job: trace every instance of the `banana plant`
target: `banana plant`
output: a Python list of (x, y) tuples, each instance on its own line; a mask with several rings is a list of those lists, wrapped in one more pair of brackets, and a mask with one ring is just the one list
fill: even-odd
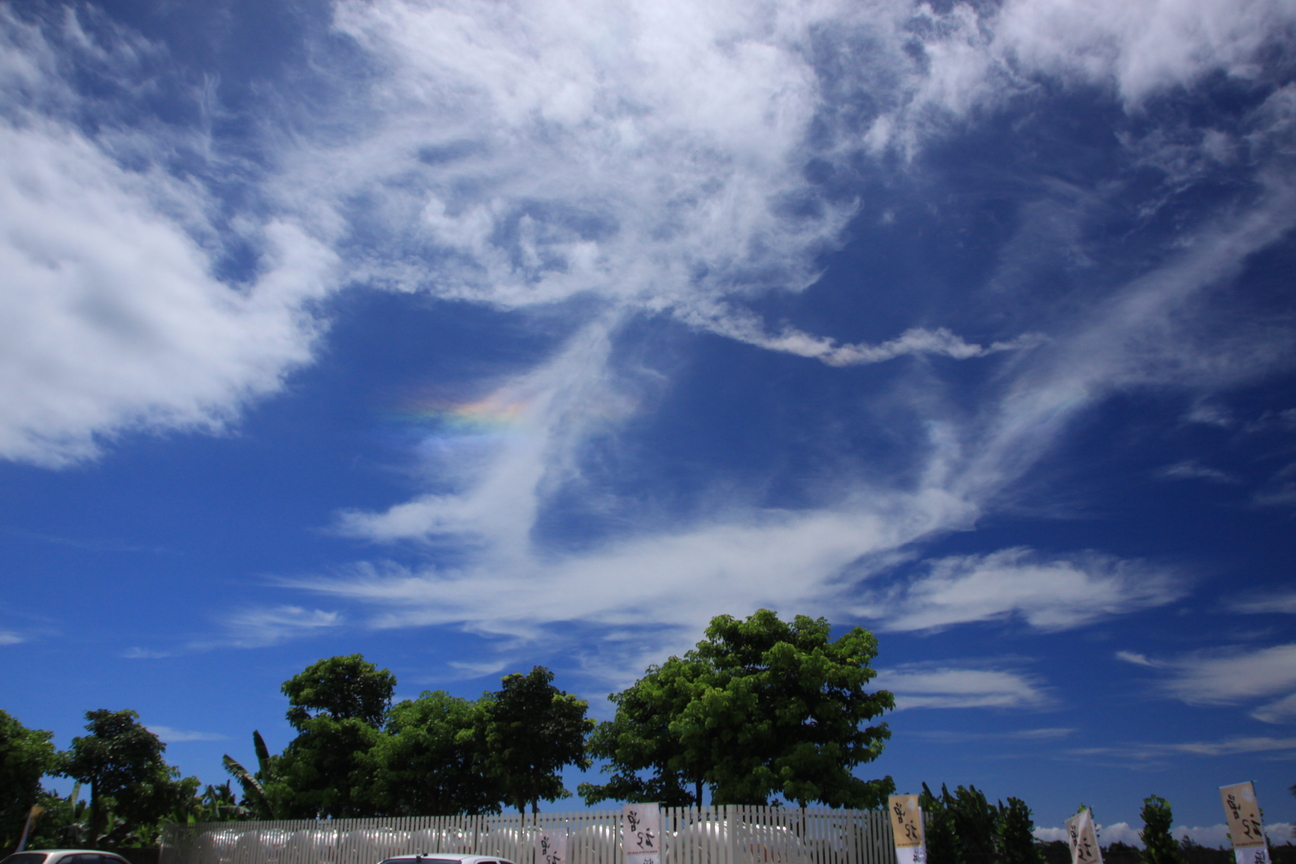
[(225, 768), (242, 787), (244, 803), (257, 818), (273, 820), (279, 818), (275, 808), (266, 793), (265, 786), (275, 778), (275, 762), (259, 732), (254, 730), (253, 735), (254, 748), (258, 761), (258, 769), (256, 773), (250, 772), (228, 754), (224, 756), (222, 761)]

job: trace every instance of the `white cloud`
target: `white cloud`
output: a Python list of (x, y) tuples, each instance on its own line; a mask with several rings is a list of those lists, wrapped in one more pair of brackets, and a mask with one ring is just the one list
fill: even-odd
[(1293, 16), (1291, 7), (1279, 0), (1242, 0), (1236, 3), (1219, 0), (1181, 0), (1128, 4), (1112, 0), (1083, 0), (1077, 3), (1060, 0), (1009, 0), (998, 15), (994, 26), (996, 48), (1027, 68), (1115, 88), (1132, 105), (1167, 87), (1191, 84), (1205, 75), (1219, 70), (1232, 77), (1253, 78), (1260, 72), (1260, 52)]
[(965, 667), (946, 667), (915, 664), (881, 670), (871, 684), (879, 689), (889, 690), (895, 694), (897, 710), (916, 708), (1039, 708), (1049, 703), (1050, 699), (1039, 683), (1017, 672), (1000, 669)]
[(1257, 754), (1272, 754), (1277, 758), (1289, 759), (1296, 756), (1296, 738), (1278, 738), (1266, 736), (1244, 736), (1227, 739), (1208, 741), (1194, 741), (1171, 743), (1158, 742), (1084, 748), (1074, 748), (1068, 751), (1070, 755), (1084, 759), (1105, 758), (1117, 760), (1119, 764), (1129, 764), (1133, 762), (1156, 764), (1179, 764), (1185, 756), (1222, 757)]
[(1284, 589), (1271, 589), (1266, 592), (1254, 592), (1229, 602), (1229, 608), (1235, 612), (1247, 614), (1296, 614), (1296, 590)]
[(0, 630), (0, 645), (5, 645), (18, 644), (27, 640), (18, 633), (12, 631)]
[(1260, 707), (1251, 715), (1267, 722), (1285, 722), (1296, 718), (1296, 652), (1296, 643), (1252, 650), (1233, 649), (1219, 652), (1204, 652), (1176, 659), (1169, 664), (1173, 676), (1162, 685), (1169, 694), (1190, 704), (1235, 704), (1278, 695), (1283, 698)]
[(1166, 479), (1202, 479), (1222, 483), (1235, 484), (1240, 482), (1235, 476), (1223, 471), (1205, 466), (1191, 460), (1187, 460), (1165, 467), (1157, 472), (1158, 477)]
[[(295, 149), (273, 192), (322, 235), (364, 246), (362, 275), (382, 284), (511, 309), (587, 296), (599, 315), (550, 360), (487, 396), (485, 402), (521, 406), (521, 433), (469, 468), (437, 465), (452, 490), (338, 518), (339, 529), (361, 539), (447, 544), (462, 553), (453, 568), (359, 564), (349, 576), (295, 578), (290, 584), (377, 604), (376, 625), (454, 624), (537, 638), (547, 625), (695, 627), (716, 612), (768, 606), (872, 615), (893, 629), (924, 629), (1017, 616), (1037, 629), (1058, 630), (1173, 601), (1185, 592), (1184, 579), (1160, 567), (1094, 553), (1043, 557), (1020, 549), (941, 561), (909, 588), (859, 601), (860, 586), (881, 568), (874, 559), (934, 533), (968, 525), (980, 510), (998, 505), (1076, 417), (1119, 390), (1172, 387), (1198, 398), (1291, 361), (1286, 338), (1240, 330), (1221, 342), (1203, 335), (1213, 292), (1226, 290), (1245, 260), (1296, 225), (1296, 199), (1281, 169), (1260, 178), (1262, 191), (1251, 210), (1185, 229), (1163, 263), (1090, 303), (1053, 333), (980, 345), (932, 323), (871, 346), (846, 344), (793, 328), (770, 327), (743, 304), (764, 290), (799, 290), (814, 279), (814, 254), (831, 245), (857, 205), (823, 198), (801, 171), (811, 157), (843, 161), (861, 147), (920, 146), (942, 129), (933, 112), (955, 115), (1030, 91), (1040, 76), (1062, 76), (1068, 84), (1110, 86), (1131, 104), (1218, 68), (1241, 75), (1281, 5), (1248, 2), (1238, 23), (1216, 7), (1190, 3), (1206, 23), (1222, 21), (1218, 45), (1174, 10), (1123, 13), (1067, 29), (1049, 21), (1081, 14), (1041, 0), (980, 13), (960, 4), (944, 15), (905, 3), (782, 6), (606, 6), (600, 3), (472, 5), (472, 3), (341, 2), (335, 23), (373, 62), (372, 87), (328, 128), (346, 135)], [(1001, 351), (1002, 373), (974, 419), (953, 419), (929, 399), (920, 408), (930, 436), (913, 447), (920, 478), (910, 489), (873, 488), (844, 470), (832, 503), (796, 513), (767, 512), (741, 499), (690, 525), (659, 518), (636, 523), (632, 534), (575, 552), (537, 548), (538, 519), (554, 491), (581, 481), (578, 455), (587, 434), (625, 419), (636, 402), (608, 370), (619, 321), (644, 310), (666, 312), (697, 328), (776, 350), (842, 365), (921, 353), (969, 359)], [(833, 126), (831, 151), (813, 150), (806, 134), (812, 123), (833, 123), (825, 106), (854, 94), (879, 109), (868, 137)], [(811, 31), (859, 60), (836, 81), (820, 75), (805, 48)], [(1285, 141), (1283, 98), (1276, 95), (1256, 120), (1259, 138)], [(905, 53), (906, 40), (924, 41), (928, 57), (920, 63)], [(1058, 235), (1073, 246), (1086, 234), (1078, 228)], [(361, 221), (374, 229), (358, 239), (348, 232)]]
[[(530, 634), (554, 621), (696, 626), (718, 609), (783, 606), (841, 612), (874, 568), (858, 560), (967, 523), (1049, 448), (1068, 420), (1117, 389), (1167, 383), (1211, 389), (1284, 362), (1286, 342), (1238, 338), (1251, 353), (1204, 350), (1191, 331), (1199, 298), (1294, 223), (1286, 177), (1267, 177), (1269, 195), (1235, 222), (1183, 232), (1184, 248), (1061, 334), (973, 343), (934, 322), (871, 345), (843, 343), (792, 328), (768, 327), (743, 301), (768, 290), (800, 290), (816, 279), (816, 255), (833, 245), (860, 205), (825, 196), (803, 176), (812, 156), (846, 163), (859, 148), (919, 147), (941, 127), (929, 114), (964, 115), (1030, 89), (1041, 74), (1114, 87), (1130, 104), (1216, 69), (1243, 75), (1286, 8), (1279, 2), (1153, 4), (1014, 2), (984, 13), (960, 3), (944, 14), (906, 2), (769, 4), (470, 3), (343, 0), (335, 5), (335, 32), (360, 49), (365, 76), (338, 55), (335, 102), (267, 145), (277, 172), (257, 192), (279, 208), (279, 220), (240, 229), (268, 252), (261, 274), (249, 285), (229, 286), (214, 277), (209, 194), (157, 167), (125, 170), (116, 157), (130, 130), (90, 139), (56, 107), (81, 99), (62, 80), (48, 43), (6, 18), (19, 50), (0, 53), (13, 92), (47, 91), (43, 108), (3, 127), (0, 265), (17, 277), (0, 320), (0, 456), (54, 465), (95, 455), (103, 438), (129, 429), (222, 428), (250, 398), (275, 391), (288, 371), (309, 360), (319, 325), (307, 309), (343, 279), (511, 309), (592, 297), (598, 312), (558, 355), (487, 397), (520, 410), (522, 433), (466, 469), (440, 464), (453, 491), (338, 517), (339, 529), (364, 539), (458, 543), (468, 554), (459, 571), (359, 565), (352, 578), (298, 579), (301, 586), (376, 603), (381, 627), (440, 622)], [(635, 402), (607, 369), (618, 322), (643, 311), (668, 313), (693, 326), (766, 348), (846, 366), (921, 353), (965, 360), (1022, 349), (977, 421), (960, 427), (931, 417), (931, 439), (916, 445), (929, 468), (913, 489), (873, 489), (847, 476), (841, 503), (797, 513), (765, 512), (740, 502), (697, 524), (646, 523), (632, 536), (579, 552), (552, 553), (533, 546), (538, 514), (554, 488), (579, 481), (578, 450), (590, 434), (629, 415)], [(913, 586), (883, 600), (887, 627), (921, 629), (1018, 615), (1035, 628), (1057, 630), (1175, 599), (1181, 583), (1153, 567), (1097, 555), (1039, 558), (1019, 549), (943, 560)], [(264, 644), (337, 624), (337, 614), (290, 607), (244, 614), (231, 622), (235, 644)], [(867, 134), (832, 126), (833, 150), (815, 150), (808, 134), (842, 93), (880, 107)], [(832, 80), (815, 68), (810, 42), (831, 39), (857, 60)], [(1272, 127), (1280, 138), (1284, 103), (1274, 98)], [(921, 61), (905, 53), (913, 39), (924, 43)]]
[(677, 625), (698, 633), (717, 609), (754, 611), (758, 607), (792, 606), (801, 611), (830, 611), (851, 588), (837, 578), (845, 567), (870, 552), (893, 548), (952, 518), (960, 506), (936, 494), (885, 501), (886, 509), (751, 514), (747, 520), (702, 525), (686, 531), (651, 533), (587, 552), (566, 555), (545, 555), (504, 544), (484, 548), (471, 569), (444, 572), (411, 570), (394, 565), (361, 565), (351, 577), (289, 579), (283, 583), (333, 595), (357, 598), (389, 607), (376, 621), (380, 626), (462, 623), (494, 632), (534, 633), (552, 622), (597, 622), (598, 626)]
[(1026, 548), (1011, 548), (986, 555), (946, 557), (930, 563), (928, 572), (887, 594), (874, 597), (874, 616), (881, 619), (883, 630), (927, 630), (956, 624), (1021, 616), (1030, 626), (1044, 630), (1062, 630), (1084, 625), (1099, 618), (1172, 602), (1183, 594), (1182, 583), (1171, 574), (1141, 562), (1127, 561), (1093, 553), (1066, 557), (1045, 558)]
[(168, 651), (144, 648), (136, 646), (128, 649), (122, 653), (122, 657), (129, 659), (162, 659), (175, 656), (175, 651)]
[[(1032, 94), (1042, 77), (1069, 85), (1099, 87), (1116, 93), (1132, 111), (1168, 88), (1191, 85), (1213, 72), (1250, 80), (1263, 72), (1263, 50), (1296, 18), (1290, 5), (1278, 0), (1158, 2), (1126, 4), (1116, 0), (1010, 0), (1004, 4), (977, 8), (959, 2), (942, 14), (927, 5), (896, 4), (888, 8), (890, 16), (869, 10), (874, 19), (903, 28), (914, 44), (921, 45), (922, 63), (897, 51), (884, 59), (897, 69), (893, 107), (875, 118), (865, 141), (874, 152), (892, 145), (911, 153), (943, 129), (948, 117), (963, 118), (978, 109), (996, 109), (1015, 97)], [(882, 36), (875, 41), (893, 50), (895, 42)], [(1213, 139), (1202, 146), (1220, 151)]]
[[(341, 625), (343, 619), (339, 613), (316, 609), (310, 610), (296, 606), (287, 605), (271, 608), (250, 609), (230, 615), (223, 621), (228, 637), (221, 644), (245, 648), (265, 647), (293, 639), (318, 633)], [(198, 649), (212, 647), (212, 643), (194, 643), (189, 647)]]
[[(1243, 704), (1271, 698), (1251, 711), (1251, 716), (1264, 722), (1277, 724), (1296, 722), (1296, 643), (1259, 649), (1232, 648), (1199, 652), (1167, 660), (1155, 660), (1129, 652), (1118, 652), (1117, 657), (1128, 662), (1167, 671), (1168, 677), (1159, 685), (1165, 693), (1190, 704)], [(1266, 738), (1234, 739), (1242, 747), (1267, 747), (1278, 739)], [(1201, 745), (1208, 748), (1225, 745)]]
[(1122, 650), (1116, 652), (1115, 656), (1122, 661), (1151, 668), (1161, 668), (1163, 664), (1149, 658), (1144, 654)]
[[(79, 99), (63, 81), (51, 58), (54, 51), (35, 29), (17, 23), (7, 10), (0, 10), (0, 38), (20, 53), (0, 72), (18, 76), (27, 86), (6, 91), (0, 129), (0, 269), (6, 275), (0, 299), (0, 457), (54, 467), (95, 456), (104, 440), (127, 430), (221, 429), (249, 399), (278, 390), (286, 373), (311, 358), (311, 345), (319, 328), (305, 306), (331, 289), (333, 253), (289, 221), (271, 221), (247, 233), (265, 252), (260, 273), (247, 285), (227, 285), (214, 277), (213, 229), (204, 219), (209, 203), (199, 188), (169, 176), (146, 149), (129, 152), (108, 121), (100, 137), (90, 138), (56, 106)], [(117, 155), (127, 156), (144, 167), (122, 168)]]
[[(221, 429), (253, 398), (277, 391), (285, 374), (310, 360), (319, 325), (307, 309), (345, 277), (504, 307), (521, 307), (592, 295), (615, 307), (668, 312), (693, 325), (757, 345), (843, 365), (921, 353), (967, 359), (1029, 345), (1029, 337), (974, 344), (940, 326), (914, 327), (876, 345), (845, 344), (790, 328), (768, 328), (740, 305), (750, 293), (802, 289), (816, 278), (816, 255), (836, 243), (857, 204), (826, 197), (802, 175), (812, 156), (844, 162), (854, 150), (941, 132), (925, 118), (931, 108), (957, 116), (1029, 89), (1040, 75), (1113, 87), (1131, 104), (1214, 71), (1253, 76), (1265, 44), (1293, 15), (1281, 0), (1160, 2), (1017, 0), (980, 13), (961, 3), (942, 14), (910, 2), (765, 4), (613, 4), (592, 0), (553, 4), (341, 0), (334, 7), (334, 30), (361, 49), (366, 76), (337, 56), (335, 98), (314, 128), (304, 115), (291, 134), (265, 141), (278, 171), (257, 191), (280, 207), (278, 222), (244, 216), (240, 230), (266, 253), (260, 275), (248, 285), (227, 285), (213, 275), (219, 232), (205, 222), (211, 205), (201, 187), (170, 177), (155, 158), (127, 171), (117, 157), (146, 137), (184, 133), (113, 126), (87, 138), (68, 118), (91, 100), (68, 84), (59, 52), (75, 52), (109, 70), (122, 85), (155, 49), (121, 28), (90, 35), (70, 13), (56, 45), (5, 11), (3, 75), (11, 101), (0, 139), (0, 211), (7, 215), (0, 255), (13, 289), (5, 298), (0, 358), (0, 457), (56, 465), (94, 456), (105, 439), (130, 429)], [(831, 98), (855, 93), (880, 106), (867, 135), (831, 128), (832, 149), (813, 149), (809, 133)], [(813, 63), (812, 40), (828, 39), (862, 60), (828, 76)], [(917, 39), (925, 58), (906, 53)]]
[(1164, 746), (1166, 751), (1212, 756), (1291, 751), (1296, 750), (1296, 738), (1279, 739), (1271, 737), (1254, 736), (1237, 738), (1213, 742), (1191, 742)]
[[(1181, 841), (1187, 837), (1199, 845), (1220, 848), (1231, 848), (1231, 841), (1228, 834), (1228, 827), (1224, 823), (1211, 826), (1176, 826), (1171, 830), (1172, 835)], [(1265, 833), (1271, 843), (1278, 844), (1290, 842), (1294, 836), (1292, 823), (1276, 822), (1264, 825)]]
[(1251, 716), (1264, 722), (1271, 723), (1289, 723), (1296, 722), (1296, 692), (1276, 701), (1262, 706), (1253, 711)]
[(1122, 843), (1142, 848), (1142, 842), (1139, 836), (1139, 829), (1132, 827), (1128, 822), (1120, 822), (1109, 825), (1096, 825), (1100, 844)]
[(160, 739), (168, 744), (198, 741), (210, 741), (225, 740), (227, 736), (215, 733), (179, 730), (157, 724), (146, 727)]

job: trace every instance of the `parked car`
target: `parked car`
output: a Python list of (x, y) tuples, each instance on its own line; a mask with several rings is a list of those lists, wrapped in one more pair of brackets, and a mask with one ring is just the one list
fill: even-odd
[[(514, 864), (510, 860), (496, 856), (452, 853), (430, 853), (428, 854), (412, 854), (395, 856), (384, 860), (379, 864)], [(42, 862), (31, 862), (31, 864), (42, 864)]]
[(113, 853), (96, 850), (29, 850), (13, 853), (2, 860), (0, 864), (130, 864), (124, 858)]

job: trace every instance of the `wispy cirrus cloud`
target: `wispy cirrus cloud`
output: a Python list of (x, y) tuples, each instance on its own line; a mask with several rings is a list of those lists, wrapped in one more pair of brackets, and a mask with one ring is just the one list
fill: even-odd
[[(225, 618), (223, 625), (227, 635), (219, 644), (242, 648), (264, 647), (329, 630), (342, 624), (341, 613), (289, 605), (279, 607), (253, 608), (234, 613)], [(192, 643), (191, 648), (213, 647), (211, 643)]]
[(1037, 679), (1013, 670), (970, 666), (942, 666), (931, 664), (912, 664), (881, 670), (871, 685), (895, 693), (897, 710), (917, 708), (966, 708), (1039, 709), (1052, 703), (1047, 688)]
[[(1079, 313), (963, 335), (941, 317), (903, 322), (871, 344), (764, 319), (757, 301), (812, 286), (827, 252), (868, 205), (863, 179), (891, 171), (896, 150), (917, 173), (924, 148), (1054, 82), (1112, 92), (1128, 108), (1208, 75), (1249, 76), (1292, 11), (1278, 0), (1136, 8), (1106, 0), (1083, 7), (1040, 0), (944, 10), (910, 2), (773, 4), (544, 4), (341, 0), (312, 69), (320, 100), (290, 118), (261, 117), (267, 159), (248, 213), (218, 225), (219, 194), (146, 149), (129, 150), (130, 134), (89, 133), (72, 115), (92, 99), (74, 89), (58, 58), (76, 49), (5, 11), (12, 99), (0, 141), (13, 167), (0, 183), (12, 224), (0, 261), (21, 283), (0, 352), (0, 394), (15, 406), (0, 434), (0, 456), (54, 465), (94, 456), (106, 437), (128, 429), (222, 428), (253, 398), (275, 392), (290, 371), (310, 362), (323, 325), (311, 305), (345, 282), (506, 309), (569, 308), (570, 340), (485, 396), (523, 405), (521, 433), (469, 467), (438, 465), (437, 492), (337, 517), (340, 532), (375, 543), (413, 542), (455, 554), (411, 564), (362, 562), (346, 573), (292, 578), (292, 585), (369, 605), (372, 626), (458, 625), (534, 638), (553, 622), (644, 624), (675, 636), (715, 613), (767, 606), (872, 614), (890, 629), (921, 630), (1017, 617), (1038, 630), (1059, 630), (1172, 601), (1186, 590), (1181, 577), (1154, 565), (1094, 554), (1042, 556), (1019, 549), (940, 560), (866, 610), (858, 599), (883, 567), (869, 556), (914, 554), (913, 545), (995, 508), (1077, 419), (1115, 393), (1149, 387), (1208, 395), (1292, 362), (1282, 322), (1218, 331), (1202, 325), (1246, 261), (1296, 225), (1290, 169), (1268, 154), (1290, 138), (1292, 88), (1277, 88), (1244, 124), (1256, 196), (1184, 227), (1132, 274), (1104, 281), (1083, 276)], [(934, 387), (908, 387), (914, 429), (904, 480), (888, 484), (843, 469), (800, 509), (779, 510), (754, 497), (736, 496), (701, 517), (665, 514), (573, 551), (545, 546), (540, 525), (557, 492), (584, 481), (583, 443), (634, 414), (626, 383), (610, 371), (621, 324), (656, 314), (763, 349), (845, 366), (913, 357), (997, 364), (974, 409), (961, 412)], [(292, 606), (235, 615), (228, 645), (264, 645), (337, 626), (340, 614)], [(1102, 194), (1048, 196), (1033, 188), (1021, 211), (1057, 216), (1068, 255), (1091, 261), (1083, 219)], [(216, 277), (226, 230), (257, 249), (259, 265), (242, 279)], [(1121, 164), (1174, 166), (1153, 137), (1129, 142)], [(1242, 145), (1230, 133), (1198, 131), (1194, 152), (1223, 154)], [(112, 47), (125, 71), (134, 41), (90, 35), (78, 42)], [(1121, 169), (1092, 185), (1120, 186)], [(832, 187), (813, 178), (826, 172), (844, 178)]]
[(1266, 591), (1252, 591), (1243, 596), (1230, 599), (1226, 605), (1232, 611), (1244, 614), (1296, 614), (1296, 590), (1285, 588), (1272, 588)]
[(1285, 755), (1296, 753), (1296, 738), (1279, 738), (1263, 736), (1245, 736), (1219, 740), (1170, 743), (1135, 744), (1107, 747), (1076, 748), (1067, 752), (1077, 756), (1112, 756), (1141, 760), (1161, 760), (1173, 755), (1223, 756), (1258, 753), (1271, 753)]
[(211, 741), (226, 740), (227, 736), (221, 734), (196, 731), (189, 731), (174, 729), (170, 727), (159, 725), (151, 725), (146, 727), (161, 740), (168, 744), (198, 741)]
[[(1156, 660), (1128, 652), (1118, 652), (1118, 658), (1166, 672), (1159, 686), (1163, 693), (1190, 704), (1213, 704), (1217, 705), (1250, 704), (1277, 696), (1282, 697), (1251, 709), (1251, 716), (1268, 723), (1284, 723), (1296, 721), (1296, 643), (1257, 649), (1233, 648), (1198, 652), (1165, 660)], [(1277, 738), (1235, 739), (1242, 742), (1274, 742)]]
[(908, 581), (887, 594), (874, 595), (872, 613), (886, 630), (928, 630), (966, 623), (1018, 617), (1039, 630), (1062, 630), (1081, 626), (1100, 618), (1173, 602), (1185, 593), (1183, 579), (1161, 568), (1094, 553), (1049, 557), (1025, 548), (1012, 548), (985, 555), (953, 556), (930, 562), (926, 574)]
[[(214, 276), (226, 237), (211, 219), (220, 204), (199, 184), (170, 172), (167, 163), (179, 150), (204, 148), (183, 129), (140, 136), (123, 117), (133, 81), (148, 91), (146, 66), (162, 54), (136, 35), (116, 27), (84, 28), (80, 16), (96, 17), (93, 9), (69, 9), (46, 20), (21, 18), (7, 5), (0, 7), (0, 43), (8, 60), (0, 69), (0, 264), (7, 276), (0, 317), (0, 458), (56, 467), (96, 456), (105, 441), (129, 430), (223, 429), (250, 400), (279, 390), (287, 372), (309, 361), (320, 326), (307, 307), (336, 287), (331, 272), (337, 256), (289, 219), (243, 220), (243, 238), (261, 254), (257, 272), (238, 282)], [(86, 95), (70, 83), (87, 70), (121, 88), (116, 97)]]
[(1220, 483), (1237, 484), (1241, 482), (1238, 478), (1226, 472), (1188, 460), (1167, 466), (1157, 471), (1156, 476), (1163, 479), (1180, 480), (1202, 479)]

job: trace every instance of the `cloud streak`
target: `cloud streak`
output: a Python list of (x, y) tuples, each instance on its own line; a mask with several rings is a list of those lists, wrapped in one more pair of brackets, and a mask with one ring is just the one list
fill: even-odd
[(1012, 548), (986, 555), (954, 556), (930, 562), (927, 574), (907, 582), (887, 595), (876, 596), (874, 614), (887, 630), (931, 630), (964, 623), (1000, 620), (1018, 616), (1033, 628), (1046, 631), (1071, 629), (1110, 616), (1170, 603), (1185, 594), (1184, 581), (1163, 569), (1094, 553), (1049, 559), (1025, 548)]
[[(897, 710), (920, 708), (986, 708), (1028, 710), (1046, 707), (1052, 700), (1040, 682), (1020, 673), (1002, 669), (934, 666), (927, 664), (915, 664), (880, 670), (872, 685), (895, 693)], [(1068, 730), (1033, 730), (1037, 732), (1065, 734)]]
[(7, 6), (0, 8), (0, 42), (8, 53), (0, 113), (0, 267), (6, 275), (0, 341), (0, 457), (54, 467), (96, 457), (104, 441), (131, 430), (197, 429), (211, 432), (227, 427), (250, 400), (279, 390), (287, 373), (309, 361), (320, 326), (306, 307), (332, 290), (335, 254), (291, 221), (274, 219), (249, 226), (247, 238), (263, 251), (259, 271), (245, 284), (229, 284), (212, 275), (219, 253), (209, 215), (216, 205), (199, 186), (168, 174), (160, 154), (134, 140), (109, 116), (99, 120), (100, 133), (88, 135), (76, 115), (91, 102), (73, 89), (57, 60), (70, 53), (128, 80), (148, 44), (111, 31), (101, 39), (87, 35), (69, 10), (57, 45), (37, 26), (19, 21)]
[[(1296, 721), (1296, 644), (1285, 644), (1257, 649), (1232, 648), (1199, 652), (1167, 660), (1156, 660), (1127, 652), (1118, 652), (1118, 658), (1147, 667), (1165, 671), (1166, 676), (1160, 685), (1162, 692), (1185, 703), (1200, 705), (1229, 705), (1250, 703), (1281, 696), (1252, 710), (1251, 716), (1264, 722), (1277, 724)], [(1272, 741), (1267, 738), (1238, 740)]]

